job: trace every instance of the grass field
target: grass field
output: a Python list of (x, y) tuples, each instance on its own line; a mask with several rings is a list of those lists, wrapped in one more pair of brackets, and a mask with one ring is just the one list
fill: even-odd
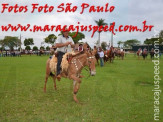
[[(47, 85), (47, 93), (44, 93), (43, 90), (45, 74), (45, 63), (48, 57), (44, 56), (43, 57), (31, 56), (24, 56), (20, 58), (10, 57), (4, 58), (0, 57), (0, 121), (21, 121), (19, 122), (28, 121), (51, 121), (60, 122), (64, 121), (71, 122), (85, 121), (102, 122), (118, 122), (122, 121), (127, 122), (153, 122), (153, 93), (152, 91), (154, 87), (153, 78), (153, 64), (149, 58), (145, 61), (143, 60), (139, 60), (132, 55), (127, 55), (124, 60), (115, 60), (113, 64), (106, 63), (105, 67), (101, 67), (97, 66), (96, 71), (96, 76), (87, 78), (88, 74), (85, 70), (82, 74), (86, 76), (83, 78), (80, 89), (78, 93), (78, 98), (81, 104), (77, 104), (73, 101), (72, 94), (73, 82), (67, 79), (62, 79), (61, 82), (57, 82), (57, 91), (55, 91), (53, 87), (53, 83), (52, 79), (49, 79)], [(163, 94), (161, 94), (160, 101), (160, 121), (163, 120)], [(163, 80), (163, 60), (161, 60), (160, 68), (161, 74), (160, 74)], [(162, 90), (163, 85), (161, 82), (160, 86)]]

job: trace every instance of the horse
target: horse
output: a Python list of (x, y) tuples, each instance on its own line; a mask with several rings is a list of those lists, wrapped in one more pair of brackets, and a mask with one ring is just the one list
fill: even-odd
[(123, 61), (124, 57), (124, 51), (118, 50), (115, 51), (115, 56), (117, 56), (117, 58), (121, 58)]
[(144, 61), (147, 57), (147, 51), (145, 49), (142, 53), (142, 54)]
[[(83, 44), (83, 51), (78, 53), (78, 54), (73, 55), (69, 56), (68, 61), (68, 66), (67, 70), (62, 70), (61, 75), (62, 73), (62, 77), (69, 78), (71, 80), (73, 80), (73, 98), (76, 103), (78, 103), (79, 102), (76, 96), (80, 86), (81, 81), (80, 76), (82, 69), (86, 66), (90, 67), (89, 68), (89, 70), (88, 70), (91, 76), (94, 76), (96, 73), (96, 69), (95, 64), (96, 62), (95, 55), (97, 51), (98, 50), (92, 50), (94, 51), (88, 50), (87, 51), (88, 44)], [(46, 87), (47, 81), (50, 76), (52, 77), (54, 82), (54, 86), (55, 90), (57, 89), (56, 86), (56, 74), (55, 76), (56, 70), (56, 66), (55, 68), (52, 72), (50, 66), (50, 60), (52, 59), (48, 59), (46, 63), (46, 72), (44, 88), (44, 92), (46, 92)], [(62, 67), (63, 69), (63, 66), (61, 62)], [(52, 73), (53, 71), (54, 73), (54, 74)]]
[(104, 51), (104, 62), (107, 62), (109, 59), (107, 53), (107, 51)]
[[(104, 62), (107, 62), (109, 59), (107, 55), (107, 51), (103, 51), (104, 53)], [(99, 61), (100, 57), (98, 53), (96, 53), (95, 56), (97, 64), (99, 65)]]
[(100, 58), (99, 54), (97, 53), (96, 52), (95, 56), (97, 64), (99, 65), (99, 61), (98, 61)]
[(155, 55), (154, 50), (151, 50), (150, 55), (152, 60), (153, 58), (154, 60), (154, 53)]
[(100, 57), (97, 51), (98, 50), (96, 46), (94, 46), (94, 50), (96, 50), (95, 58), (98, 65), (99, 65), (98, 59), (99, 61)]
[(120, 54), (121, 59), (122, 58), (123, 61), (124, 57), (124, 51), (121, 51)]
[(109, 51), (108, 49), (106, 53), (108, 58), (108, 60), (111, 62), (109, 63), (113, 62), (114, 57), (114, 53), (113, 48), (112, 46)]
[(136, 53), (138, 57), (138, 60), (142, 54), (142, 51), (140, 50), (139, 49)]

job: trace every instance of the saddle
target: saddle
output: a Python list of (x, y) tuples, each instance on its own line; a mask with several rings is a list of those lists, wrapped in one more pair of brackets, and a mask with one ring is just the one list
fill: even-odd
[[(82, 44), (76, 44), (75, 47), (74, 51), (65, 53), (63, 56), (61, 63), (62, 72), (67, 72), (68, 70), (69, 65), (71, 62), (72, 58), (84, 52), (84, 48)], [(55, 53), (50, 60), (50, 66), (51, 72), (56, 73), (57, 63), (57, 57), (58, 55), (59, 54)]]

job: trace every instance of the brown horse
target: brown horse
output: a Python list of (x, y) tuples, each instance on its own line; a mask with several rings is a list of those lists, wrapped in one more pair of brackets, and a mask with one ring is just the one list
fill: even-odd
[(147, 57), (148, 52), (145, 50), (142, 52), (143, 59), (145, 60)]
[(123, 60), (124, 58), (124, 51), (121, 51), (120, 54), (121, 59)]
[[(64, 73), (62, 74), (65, 74), (62, 76), (70, 79), (74, 81), (73, 84), (73, 98), (75, 102), (78, 102), (78, 100), (76, 96), (80, 86), (81, 81), (80, 76), (82, 69), (86, 66), (90, 67), (89, 68), (90, 75), (94, 76), (96, 74), (96, 70), (95, 65), (96, 61), (95, 58), (96, 50), (93, 51), (87, 50), (87, 46), (89, 46), (87, 44), (83, 44), (83, 51), (74, 56), (70, 58), (72, 60), (69, 60), (68, 68), (66, 72), (65, 71), (60, 74)], [(45, 79), (44, 92), (46, 92), (46, 87), (47, 81), (49, 76), (52, 76), (54, 83), (54, 87), (56, 90), (56, 75), (55, 75), (51, 73), (50, 64), (50, 59), (48, 59), (46, 65), (46, 75)], [(55, 69), (54, 74), (56, 71)]]
[(139, 60), (141, 55), (142, 55), (142, 51), (139, 49), (136, 53), (138, 57)]
[(107, 51), (104, 51), (104, 62), (107, 62), (109, 59), (107, 53)]
[(114, 58), (114, 51), (112, 50), (114, 50), (112, 46), (109, 51), (108, 49), (106, 53), (108, 60), (111, 62), (109, 63), (113, 62)]
[(96, 53), (95, 56), (97, 64), (99, 65), (99, 60), (100, 58), (98, 53)]
[(150, 53), (151, 59), (154, 59), (154, 55), (155, 53), (153, 48)]
[(124, 57), (124, 51), (120, 51), (119, 49), (118, 56), (118, 57), (122, 59), (123, 61)]
[(117, 56), (117, 58), (121, 58), (123, 60), (124, 59), (124, 55), (125, 55), (124, 51), (119, 50), (121, 49), (116, 49), (115, 52), (115, 56)]

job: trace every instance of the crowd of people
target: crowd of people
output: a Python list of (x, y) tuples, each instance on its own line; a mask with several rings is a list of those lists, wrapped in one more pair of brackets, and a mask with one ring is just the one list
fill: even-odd
[(17, 50), (9, 51), (11, 50), (3, 50), (5, 51), (0, 50), (0, 57), (20, 57), (23, 55), (21, 54), (26, 55), (31, 55), (29, 56), (34, 55), (40, 56), (45, 55), (50, 55), (51, 53), (51, 51), (48, 51), (44, 50), (46, 51), (42, 50), (35, 51), (31, 50), (24, 50), (21, 52)]
[(21, 52), (19, 51), (9, 51), (5, 50), (7, 51), (0, 51), (0, 57), (21, 57)]

